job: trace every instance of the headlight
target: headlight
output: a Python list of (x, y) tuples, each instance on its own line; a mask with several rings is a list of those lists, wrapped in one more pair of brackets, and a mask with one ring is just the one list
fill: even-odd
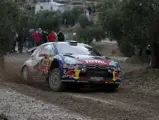
[(111, 66), (117, 67), (119, 63), (112, 60), (111, 60), (109, 64)]
[(113, 67), (110, 68), (114, 70), (117, 71), (121, 71), (121, 70), (119, 62), (112, 61), (108, 64)]
[(81, 64), (83, 63), (72, 58), (67, 57), (67, 58), (64, 59), (64, 62), (67, 64)]

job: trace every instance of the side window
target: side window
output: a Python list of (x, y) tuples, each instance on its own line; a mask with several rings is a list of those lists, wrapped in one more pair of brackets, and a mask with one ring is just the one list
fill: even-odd
[(41, 49), (40, 48), (42, 47), (40, 47), (36, 48), (36, 50), (31, 54), (32, 58), (33, 56), (34, 58)]
[(54, 56), (55, 54), (53, 45), (45, 45), (40, 52), (41, 53), (45, 53), (50, 56)]

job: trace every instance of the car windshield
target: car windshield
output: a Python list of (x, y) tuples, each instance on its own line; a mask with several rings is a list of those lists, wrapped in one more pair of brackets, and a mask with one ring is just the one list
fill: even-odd
[(83, 44), (78, 43), (77, 45), (72, 45), (68, 43), (57, 43), (56, 46), (59, 54), (72, 54), (85, 55), (100, 56), (101, 56), (101, 54), (91, 47)]

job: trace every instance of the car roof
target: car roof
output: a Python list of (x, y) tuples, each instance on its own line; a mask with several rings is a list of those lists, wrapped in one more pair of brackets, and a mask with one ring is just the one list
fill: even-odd
[(58, 44), (63, 43), (76, 42), (80, 45), (84, 46), (91, 47), (90, 45), (82, 43), (80, 43), (77, 41), (69, 40), (67, 40), (63, 42), (48, 42), (41, 45), (42, 46), (52, 44)]

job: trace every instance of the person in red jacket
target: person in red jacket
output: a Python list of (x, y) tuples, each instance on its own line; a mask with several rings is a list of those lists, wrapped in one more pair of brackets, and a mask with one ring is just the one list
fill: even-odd
[(42, 36), (40, 32), (38, 31), (34, 32), (33, 31), (32, 35), (34, 39), (35, 46), (37, 46), (41, 45), (41, 38)]
[(53, 30), (50, 34), (49, 32), (48, 38), (48, 42), (56, 42), (56, 35)]

